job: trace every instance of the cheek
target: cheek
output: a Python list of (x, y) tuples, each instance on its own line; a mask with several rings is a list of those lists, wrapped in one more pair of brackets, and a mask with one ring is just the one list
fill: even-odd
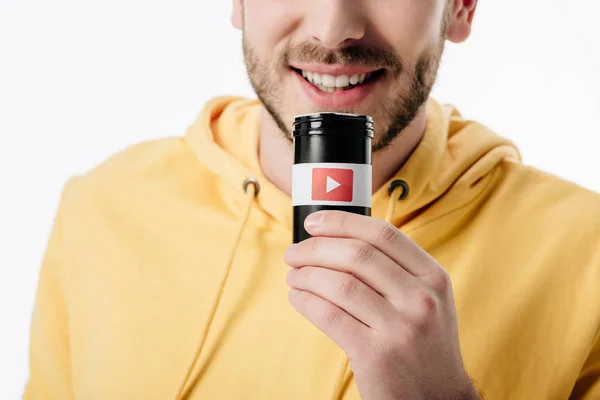
[(439, 42), (441, 24), (443, 11), (443, 7), (440, 2), (428, 0), (409, 0), (401, 4), (394, 12), (389, 11), (380, 13), (375, 23), (376, 28), (389, 44), (393, 45), (395, 52), (408, 60), (415, 59), (419, 56), (433, 43)]
[(246, 39), (256, 47), (261, 48), (262, 52), (274, 53), (279, 45), (287, 39), (288, 35), (294, 30), (298, 19), (295, 14), (294, 9), (288, 1), (276, 0), (246, 0), (244, 10), (244, 32)]

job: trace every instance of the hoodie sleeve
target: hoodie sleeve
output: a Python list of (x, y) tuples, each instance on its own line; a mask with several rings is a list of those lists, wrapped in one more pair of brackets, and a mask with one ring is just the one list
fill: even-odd
[(25, 387), (23, 399), (67, 400), (72, 399), (70, 376), (71, 377), (68, 332), (68, 318), (65, 281), (66, 262), (63, 247), (63, 226), (62, 222), (64, 205), (65, 189), (52, 228), (50, 236), (40, 269), (30, 331), (29, 368), (29, 377)]

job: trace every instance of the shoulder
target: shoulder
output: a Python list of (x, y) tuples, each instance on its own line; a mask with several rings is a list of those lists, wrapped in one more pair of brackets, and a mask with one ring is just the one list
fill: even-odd
[(501, 166), (504, 171), (500, 183), (496, 188), (495, 192), (496, 201), (503, 202), (504, 214), (509, 220), (521, 221), (526, 228), (537, 229), (539, 235), (549, 236), (555, 234), (568, 238), (574, 245), (587, 243), (596, 247), (600, 246), (600, 194), (594, 192), (577, 184), (540, 170), (511, 160), (505, 160)]
[[(515, 193), (520, 200), (529, 200), (555, 207), (560, 206), (569, 208), (579, 205), (593, 208), (596, 212), (600, 212), (600, 194), (573, 182), (516, 161), (507, 159), (503, 163), (503, 168), (505, 172), (503, 179), (507, 190), (519, 188), (522, 193)], [(584, 210), (578, 209), (570, 210), (579, 212)]]
[(135, 144), (114, 154), (84, 174), (70, 178), (63, 189), (60, 209), (76, 219), (84, 214), (101, 209), (105, 213), (114, 210), (130, 210), (159, 201), (163, 197), (173, 192), (184, 197), (195, 189), (189, 182), (199, 182), (206, 171), (187, 144), (183, 137), (169, 137)]
[(183, 137), (178, 136), (149, 141), (135, 144), (114, 154), (85, 174), (86, 181), (96, 186), (100, 186), (123, 183), (130, 183), (134, 180), (167, 175), (191, 160), (193, 156)]

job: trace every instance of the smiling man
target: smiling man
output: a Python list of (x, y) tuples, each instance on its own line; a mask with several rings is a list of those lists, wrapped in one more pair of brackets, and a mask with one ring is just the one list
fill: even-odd
[[(446, 40), (460, 43), (469, 37), (477, 0), (234, 0), (232, 22), (242, 31), (246, 68), (259, 99), (217, 98), (208, 103), (184, 136), (135, 145), (66, 184), (41, 270), (31, 331), (30, 375), (24, 399), (449, 399), (600, 399), (600, 195), (522, 164), (517, 150), (511, 142), (429, 98)], [(292, 156), (291, 125), (294, 115), (328, 111), (368, 114), (374, 118), (372, 218), (333, 211), (310, 214), (304, 225), (313, 237), (292, 247)]]

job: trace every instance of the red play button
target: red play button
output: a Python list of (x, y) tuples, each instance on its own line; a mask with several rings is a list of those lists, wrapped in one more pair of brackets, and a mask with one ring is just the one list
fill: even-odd
[(329, 201), (352, 202), (353, 198), (353, 169), (329, 168), (314, 168), (312, 171), (312, 200), (317, 201)]

